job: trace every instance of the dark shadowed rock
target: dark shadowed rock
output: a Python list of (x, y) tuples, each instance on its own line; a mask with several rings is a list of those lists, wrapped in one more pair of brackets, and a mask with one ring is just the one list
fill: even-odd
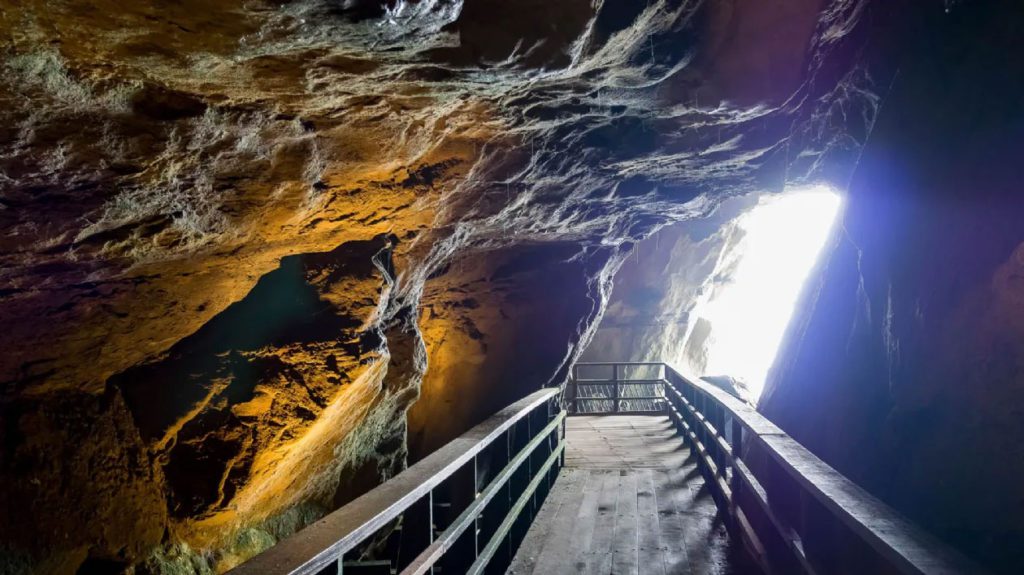
[[(474, 0), (245, 3), (226, 0), (57, 3), (27, 0), (0, 16), (0, 391), (0, 564), (51, 573), (135, 568), (137, 573), (224, 571), (391, 475), (494, 410), (540, 386), (560, 384), (603, 315), (615, 271), (660, 228), (705, 219), (730, 198), (826, 177), (841, 186), (858, 172), (853, 198), (890, 198), (862, 174), (881, 169), (889, 144), (921, 154), (900, 159), (909, 166), (969, 160), (961, 172), (937, 171), (914, 188), (923, 199), (933, 190), (970, 189), (989, 201), (965, 209), (966, 195), (908, 204), (902, 216), (928, 222), (895, 235), (908, 249), (892, 259), (865, 228), (833, 257), (865, 256), (865, 292), (845, 308), (853, 319), (866, 297), (872, 305), (871, 342), (898, 341), (905, 373), (927, 373), (936, 386), (897, 385), (901, 410), (938, 423), (935, 434), (954, 439), (950, 406), (984, 397), (985, 416), (970, 420), (978, 442), (991, 437), (996, 424), (1015, 429), (1011, 387), (984, 383), (1013, 373), (1017, 339), (1016, 206), (1003, 186), (1016, 174), (989, 169), (995, 160), (1013, 167), (1011, 125), (977, 120), (1015, 117), (1016, 76), (991, 67), (1017, 48), (1006, 34), (981, 49), (963, 38), (933, 58), (963, 65), (927, 71), (928, 49), (902, 56), (907, 23), (954, 30), (960, 11), (934, 17), (935, 5), (905, 0), (564, 2)], [(982, 397), (963, 391), (909, 359), (957, 348), (955, 333), (978, 332), (965, 364), (943, 365), (951, 375), (985, 374)], [(844, 410), (861, 409), (874, 438), (889, 408), (884, 368)], [(892, 84), (905, 56), (906, 71), (958, 89), (911, 115), (929, 90)], [(890, 83), (897, 94), (886, 130), (870, 132)], [(711, 225), (686, 241), (712, 249), (717, 230)], [(905, 265), (936, 281), (887, 279)], [(967, 94), (1001, 94), (991, 111)], [(934, 154), (933, 141), (959, 142), (956, 153)], [(945, 488), (922, 492), (923, 501), (947, 501)], [(920, 449), (920, 470), (931, 469), (937, 454)], [(918, 336), (917, 301), (928, 324), (928, 336)], [(872, 150), (857, 167), (863, 143), (878, 136)], [(849, 353), (879, 360), (867, 343)], [(994, 246), (981, 241), (989, 227), (998, 230)], [(894, 328), (882, 323), (890, 298)], [(878, 219), (886, 235), (900, 228)]]
[(827, 262), (823, 280), (814, 286), (762, 400), (763, 411), (797, 439), (900, 510), (1002, 573), (1021, 572), (1024, 556), (1014, 543), (1024, 531), (1022, 468), (1024, 331), (1021, 302), (1024, 243), (1024, 178), (1017, 145), (1024, 128), (1024, 68), (1018, 58), (1006, 58), (1024, 49), (1019, 33), (1024, 14), (1004, 3), (958, 7), (949, 15), (936, 8), (908, 32), (909, 47), (850, 186), (843, 234)]

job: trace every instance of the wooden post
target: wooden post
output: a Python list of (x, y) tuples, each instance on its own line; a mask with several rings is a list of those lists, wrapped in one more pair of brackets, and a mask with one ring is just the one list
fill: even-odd
[(731, 417), (732, 435), (732, 452), (734, 459), (739, 460), (742, 452), (743, 426), (740, 421), (740, 420), (735, 417)]
[(729, 454), (721, 443), (728, 443), (724, 440), (726, 439), (727, 416), (724, 406), (718, 404), (716, 411), (718, 421), (716, 425), (716, 432), (721, 441), (716, 440), (715, 442), (718, 447), (721, 461), (719, 465), (719, 469), (721, 477), (727, 477), (728, 473), (728, 464), (730, 463)]
[(730, 433), (732, 441), (730, 445), (732, 458), (731, 459), (732, 472), (730, 480), (730, 486), (732, 491), (731, 506), (730, 512), (734, 517), (740, 505), (740, 495), (742, 487), (742, 482), (736, 465), (740, 461), (742, 441), (742, 432), (743, 428), (741, 423), (734, 415), (730, 415), (729, 418)]

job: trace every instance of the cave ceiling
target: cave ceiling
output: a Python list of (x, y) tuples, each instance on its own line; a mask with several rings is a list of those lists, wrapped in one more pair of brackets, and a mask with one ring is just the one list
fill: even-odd
[[(227, 1), (4, 0), (0, 16), (0, 331), (4, 458), (0, 470), (7, 513), (34, 513), (54, 529), (3, 532), (11, 548), (59, 547), (68, 566), (96, 556), (131, 562), (170, 542), (224, 550), (223, 535), (314, 502), (345, 500), (338, 487), (357, 480), (367, 458), (381, 477), (405, 465), (405, 412), (423, 389), (425, 405), (474, 387), (484, 371), (553, 384), (599, 320), (611, 275), (629, 246), (667, 224), (709, 214), (724, 198), (821, 178), (842, 185), (868, 133), (884, 87), (885, 53), (900, 3), (859, 0), (615, 0)], [(502, 391), (463, 409), (465, 425), (519, 393), (496, 379), (489, 384)], [(527, 369), (512, 351), (538, 322), (545, 333), (523, 348), (541, 359)], [(427, 446), (430, 412), (411, 414), (409, 436)], [(88, 489), (66, 484), (85, 477), (101, 477)], [(247, 553), (220, 555), (221, 569)]]

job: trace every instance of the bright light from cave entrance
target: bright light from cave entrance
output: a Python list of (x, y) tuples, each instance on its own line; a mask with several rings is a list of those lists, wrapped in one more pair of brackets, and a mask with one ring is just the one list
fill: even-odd
[(768, 371), (771, 367), (803, 286), (829, 236), (841, 205), (841, 196), (830, 188), (819, 186), (763, 197), (758, 205), (739, 218), (737, 224), (745, 234), (734, 251), (729, 278), (696, 313), (711, 323), (711, 333), (706, 349), (705, 375), (728, 375), (746, 382), (751, 400), (755, 401), (760, 397)]

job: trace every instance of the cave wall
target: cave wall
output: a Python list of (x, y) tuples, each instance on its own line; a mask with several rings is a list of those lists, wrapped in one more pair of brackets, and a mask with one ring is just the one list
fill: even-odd
[(858, 52), (882, 18), (863, 19), (864, 6), (901, 5), (879, 0), (779, 0), (547, 2), (486, 0), (394, 3), (386, 0), (257, 2), (222, 0), (154, 2), (12, 0), (0, 12), (0, 533), (0, 566), (13, 573), (222, 572), (380, 482), (405, 466), (410, 447), (417, 457), (519, 395), (559, 380), (600, 319), (611, 276), (634, 245), (667, 224), (708, 216), (729, 197), (780, 188), (790, 164), (836, 167), (855, 153), (874, 111), (875, 85), (857, 72)]
[(484, 250), (455, 260), (430, 281), (423, 296), (421, 316), (430, 367), (421, 386), (421, 396), (409, 411), (409, 447), (412, 461), (422, 458), (503, 407), (539, 388), (563, 383), (569, 366), (581, 354), (580, 344), (587, 339), (607, 297), (611, 273), (625, 254), (616, 248), (587, 248), (575, 243), (557, 245), (522, 245), (502, 249)]
[(803, 444), (916, 521), (1002, 573), (1019, 573), (1024, 567), (1024, 555), (1018, 543), (1024, 532), (1024, 456), (1019, 439), (1024, 433), (1024, 203), (1021, 139), (1024, 134), (1024, 67), (1021, 62), (1024, 9), (1005, 1), (930, 8), (906, 30), (906, 48), (893, 64), (899, 68), (850, 183), (842, 233), (810, 291), (770, 378), (760, 409)]
[(580, 361), (664, 361), (687, 373), (703, 374), (704, 354), (702, 322), (691, 315), (698, 305), (712, 294), (718, 285), (730, 280), (722, 268), (722, 261), (728, 259), (742, 234), (736, 224), (737, 218), (757, 203), (757, 194), (733, 197), (724, 202), (707, 218), (697, 218), (662, 228), (651, 236), (635, 244), (615, 276), (608, 305), (596, 330)]

